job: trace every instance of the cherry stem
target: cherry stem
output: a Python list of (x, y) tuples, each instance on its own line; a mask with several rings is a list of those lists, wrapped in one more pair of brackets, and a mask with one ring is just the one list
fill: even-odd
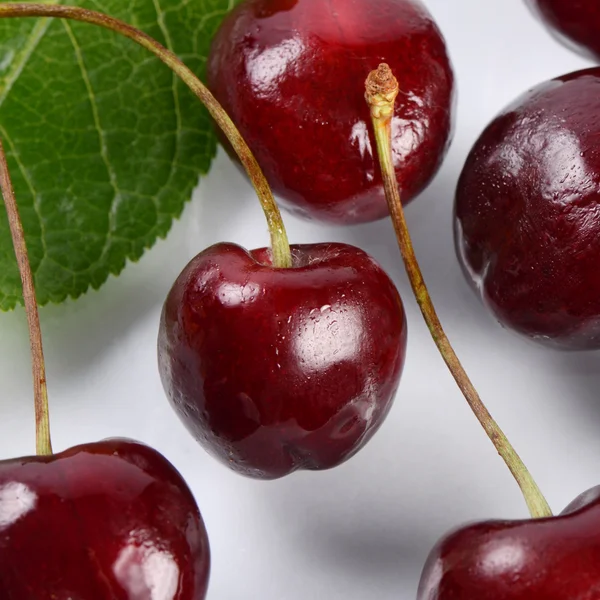
[(258, 196), (267, 221), (271, 239), (272, 257), (273, 266), (281, 268), (292, 266), (291, 253), (287, 235), (279, 209), (266, 178), (247, 144), (225, 111), (212, 94), (191, 70), (172, 52), (148, 35), (124, 22), (99, 12), (72, 6), (2, 2), (0, 6), (0, 18), (37, 17), (49, 17), (74, 20), (99, 26), (125, 36), (151, 52), (170, 68), (202, 102), (231, 144), (242, 163)]
[(414, 295), (433, 338), (444, 360), (473, 412), (511, 472), (522, 492), (532, 517), (537, 518), (553, 516), (550, 507), (525, 465), (483, 403), (456, 355), (442, 327), (424, 281), (412, 244), (405, 218), (393, 164), (391, 127), (395, 101), (399, 91), (399, 85), (388, 65), (382, 63), (377, 70), (371, 72), (366, 82), (366, 100), (370, 108), (386, 196), (401, 253)]
[(52, 449), (50, 431), (48, 399), (41, 330), (32, 273), (23, 229), (9, 172), (6, 156), (2, 142), (0, 140), (0, 186), (6, 210), (15, 253), (22, 283), (23, 296), (29, 331), (32, 362), (32, 371), (34, 387), (34, 396), (36, 431), (36, 453), (41, 456), (52, 455)]

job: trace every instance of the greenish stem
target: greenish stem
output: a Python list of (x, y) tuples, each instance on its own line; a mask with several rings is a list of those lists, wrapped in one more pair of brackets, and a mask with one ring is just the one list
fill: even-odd
[(442, 327), (424, 281), (412, 244), (405, 218), (393, 164), (391, 128), (395, 100), (399, 90), (398, 83), (388, 65), (384, 64), (370, 74), (366, 83), (366, 99), (370, 108), (386, 196), (402, 257), (415, 297), (432, 336), (444, 360), (473, 412), (511, 472), (522, 492), (532, 517), (537, 518), (552, 516), (550, 507), (525, 465), (483, 403), (453, 349)]
[(32, 273), (22, 225), (10, 176), (4, 148), (0, 140), (0, 188), (4, 200), (15, 253), (21, 278), (25, 308), (28, 323), (32, 361), (32, 372), (33, 376), (36, 430), (36, 450), (38, 455), (43, 456), (52, 454), (49, 418), (49, 413), (45, 366), (42, 343), (42, 337)]
[(190, 89), (202, 102), (231, 144), (245, 168), (257, 194), (266, 218), (270, 232), (273, 261), (273, 266), (282, 268), (292, 266), (291, 253), (286, 232), (279, 209), (264, 175), (250, 149), (233, 123), (216, 99), (192, 71), (172, 52), (143, 32), (119, 20), (99, 12), (72, 6), (2, 2), (0, 6), (0, 18), (39, 17), (50, 17), (74, 20), (99, 26), (125, 36), (151, 52), (171, 69)]

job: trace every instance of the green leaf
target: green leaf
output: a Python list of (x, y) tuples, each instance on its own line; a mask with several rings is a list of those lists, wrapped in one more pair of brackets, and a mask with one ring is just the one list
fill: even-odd
[[(132, 41), (92, 25), (54, 19), (0, 19), (0, 136), (5, 146), (26, 235), (39, 303), (60, 302), (102, 285), (110, 274), (118, 274), (129, 260), (138, 260), (146, 249), (165, 236), (190, 197), (200, 175), (207, 172), (217, 147), (208, 114), (197, 98), (160, 61)], [(175, 52), (195, 73), (202, 77), (210, 40), (222, 18), (235, 2), (231, 0), (73, 0), (65, 3), (101, 11), (138, 27)], [(4, 209), (0, 210), (0, 310), (10, 310), (21, 300), (21, 287)]]

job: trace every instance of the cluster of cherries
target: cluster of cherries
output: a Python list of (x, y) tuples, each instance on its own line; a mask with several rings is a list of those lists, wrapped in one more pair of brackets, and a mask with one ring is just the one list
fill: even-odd
[[(209, 452), (240, 474), (263, 479), (279, 478), (299, 469), (330, 469), (351, 457), (373, 436), (389, 412), (400, 381), (406, 350), (406, 320), (400, 295), (388, 275), (363, 250), (344, 244), (288, 245), (278, 221), (268, 221), (276, 247), (248, 251), (231, 243), (218, 244), (198, 254), (179, 275), (164, 305), (158, 339), (159, 370), (167, 396), (187, 428)], [(453, 73), (440, 30), (418, 0), (378, 0), (376, 11), (369, 0), (245, 0), (226, 17), (213, 42), (208, 64), (208, 85), (246, 141), (271, 186), (289, 210), (308, 218), (343, 224), (368, 222), (390, 214), (389, 185), (370, 118), (384, 118), (388, 100), (384, 87), (376, 89), (366, 105), (364, 79), (384, 60), (400, 82), (400, 98), (389, 115), (394, 178), (405, 203), (418, 195), (436, 174), (451, 140), (455, 96)], [(600, 348), (600, 220), (597, 206), (600, 183), (600, 122), (600, 68), (572, 73), (533, 88), (494, 119), (472, 149), (458, 183), (455, 208), (455, 236), (458, 255), (469, 281), (501, 322), (530, 338), (562, 348)], [(177, 470), (152, 448), (127, 440), (112, 440), (72, 448), (63, 453), (0, 461), (0, 598), (10, 600), (65, 598), (148, 600), (203, 600), (208, 584), (210, 555), (207, 533), (191, 493)], [(585, 492), (557, 518), (546, 514), (518, 522), (486, 522), (464, 528), (443, 539), (429, 556), (418, 591), (418, 600), (594, 600), (600, 597), (600, 489)], [(595, 0), (530, 0), (532, 6), (560, 36), (600, 57), (600, 4)], [(432, 316), (414, 264), (406, 264), (426, 320)], [(230, 135), (223, 143), (233, 153)]]

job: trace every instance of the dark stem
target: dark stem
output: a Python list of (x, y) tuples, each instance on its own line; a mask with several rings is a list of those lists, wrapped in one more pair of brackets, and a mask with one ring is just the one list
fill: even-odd
[(4, 147), (0, 140), (0, 187), (5, 205), (15, 253), (21, 278), (25, 308), (29, 330), (31, 352), (35, 410), (36, 432), (36, 450), (38, 455), (52, 455), (52, 450), (50, 433), (48, 400), (41, 330), (33, 280), (23, 229), (8, 168)]
[(37, 17), (50, 17), (68, 19), (96, 25), (120, 34), (134, 41), (151, 52), (170, 68), (190, 89), (202, 102), (230, 142), (245, 168), (257, 194), (267, 220), (270, 234), (274, 267), (290, 267), (292, 263), (288, 239), (280, 212), (267, 181), (252, 153), (236, 127), (213, 95), (185, 64), (172, 52), (143, 32), (121, 21), (101, 13), (73, 6), (49, 5), (30, 3), (4, 3), (0, 4), (0, 18)]
[(366, 99), (370, 108), (386, 195), (399, 246), (413, 291), (426, 323), (443, 358), (472, 410), (520, 487), (532, 517), (536, 518), (552, 516), (550, 507), (523, 462), (483, 403), (456, 355), (442, 327), (430, 297), (415, 255), (405, 218), (393, 164), (391, 128), (395, 100), (399, 90), (398, 83), (388, 65), (383, 64), (370, 74), (366, 83)]

